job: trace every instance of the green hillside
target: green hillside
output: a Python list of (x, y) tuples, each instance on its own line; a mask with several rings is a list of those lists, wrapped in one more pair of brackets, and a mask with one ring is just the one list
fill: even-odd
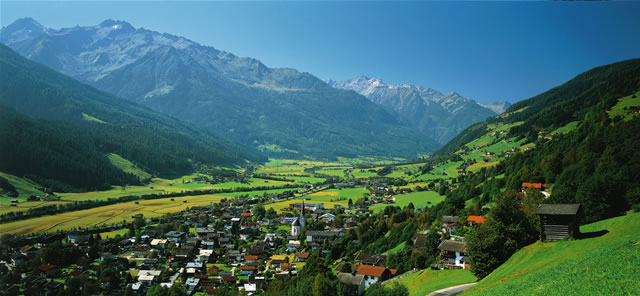
[(137, 166), (126, 159), (118, 155), (110, 152), (107, 156), (110, 162), (115, 166), (125, 172), (132, 174), (136, 176), (141, 180), (148, 180), (152, 178), (152, 175), (137, 167)]
[[(3, 139), (0, 166), (0, 171), (21, 177), (26, 177), (56, 191), (74, 191), (106, 189), (113, 185), (135, 184), (150, 177), (139, 172), (169, 178), (192, 173), (196, 164), (241, 165), (248, 161), (260, 161), (265, 160), (258, 150), (240, 147), (191, 125), (97, 90), (36, 63), (26, 59), (4, 45), (0, 45), (0, 106), (1, 118), (0, 131)], [(122, 158), (109, 160), (106, 155), (116, 154)], [(121, 170), (120, 164), (124, 164), (130, 169)], [(142, 171), (130, 171), (134, 167)], [(122, 159), (126, 159), (130, 164), (123, 163)]]
[[(4, 205), (9, 204), (10, 200), (15, 199), (21, 200), (25, 199), (31, 195), (38, 196), (44, 195), (44, 193), (38, 189), (43, 187), (27, 179), (22, 178), (12, 175), (0, 172), (0, 176), (8, 181), (15, 189), (19, 196), (18, 198), (4, 198), (0, 199), (0, 204)], [(7, 192), (2, 192), (1, 193), (2, 189), (0, 189), (0, 196), (6, 197)]]
[(521, 138), (526, 137), (528, 142), (534, 142), (538, 137), (539, 132), (547, 133), (564, 126), (573, 121), (580, 120), (595, 107), (606, 110), (617, 103), (619, 98), (625, 97), (638, 91), (638, 82), (640, 75), (640, 59), (629, 60), (594, 68), (557, 87), (526, 100), (518, 102), (509, 107), (501, 116), (490, 118), (484, 122), (478, 123), (466, 129), (435, 153), (441, 155), (455, 152), (463, 145), (481, 137), (486, 134), (490, 124), (512, 124), (518, 122), (522, 123), (509, 129), (508, 136)]
[(636, 295), (640, 294), (640, 241), (640, 214), (634, 213), (625, 216), (613, 218), (582, 226), (581, 232), (595, 237), (569, 241), (549, 242), (538, 242), (528, 246), (517, 252), (505, 263), (463, 295), (628, 295)]
[[(639, 143), (640, 117), (637, 112), (638, 98), (638, 86), (640, 82), (640, 59), (634, 59), (592, 69), (559, 86), (541, 94), (513, 105), (503, 114), (470, 127), (444, 147), (437, 153), (436, 158), (465, 162), (450, 170), (473, 172), (465, 177), (460, 186), (450, 192), (439, 210), (452, 214), (481, 214), (464, 208), (464, 202), (475, 199), (479, 206), (490, 204), (506, 190), (520, 191), (522, 182), (546, 183), (553, 193), (544, 203), (583, 203), (587, 223), (620, 215), (630, 208), (640, 206), (640, 154), (637, 149)], [(491, 179), (504, 173), (504, 179)]]
[[(471, 215), (488, 215), (489, 222), (467, 234), (467, 241), (474, 274), (480, 278), (488, 276), (508, 260), (518, 250), (534, 241), (526, 238), (536, 238), (536, 227), (525, 227), (531, 231), (522, 231), (519, 225), (491, 217), (502, 198), (526, 200), (528, 195), (533, 197), (528, 206), (506, 206), (515, 213), (524, 212), (531, 214), (539, 202), (550, 204), (581, 204), (583, 212), (581, 223), (586, 224), (623, 215), (631, 209), (640, 211), (640, 149), (640, 120), (637, 97), (640, 84), (640, 60), (635, 59), (596, 68), (579, 75), (571, 81), (525, 101), (515, 104), (499, 117), (491, 118), (468, 129), (437, 153), (432, 163), (423, 172), (446, 163), (464, 161), (455, 169), (462, 173), (454, 178), (444, 201), (429, 209), (433, 216), (455, 215), (465, 217)], [(541, 194), (522, 195), (522, 182), (543, 183), (547, 190)], [(516, 231), (505, 229), (504, 225), (517, 227)], [(493, 294), (514, 294), (501, 290)], [(582, 255), (580, 260), (592, 260)], [(503, 214), (502, 218), (516, 216)], [(518, 290), (518, 294), (531, 294)], [(505, 242), (515, 242), (506, 247)], [(555, 295), (551, 292), (544, 295)]]
[(424, 296), (434, 291), (445, 288), (458, 285), (470, 283), (474, 282), (476, 279), (470, 271), (466, 270), (433, 270), (425, 269), (394, 281), (407, 287), (410, 296)]

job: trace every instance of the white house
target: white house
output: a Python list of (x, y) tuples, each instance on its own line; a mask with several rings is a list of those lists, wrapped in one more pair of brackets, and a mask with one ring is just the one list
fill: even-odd
[(330, 223), (334, 221), (335, 219), (335, 215), (328, 213), (327, 213), (320, 216), (319, 219), (324, 221), (328, 223)]
[(445, 240), (438, 247), (441, 251), (441, 255), (443, 258), (441, 263), (445, 265), (445, 268), (452, 267), (457, 267), (465, 269), (470, 269), (469, 260), (467, 256), (466, 249), (466, 245), (463, 241)]

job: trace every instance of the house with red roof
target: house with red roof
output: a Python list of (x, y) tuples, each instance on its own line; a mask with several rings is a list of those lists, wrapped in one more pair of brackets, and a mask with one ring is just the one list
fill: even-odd
[(357, 269), (356, 274), (364, 275), (364, 284), (365, 288), (371, 285), (380, 281), (383, 281), (391, 277), (391, 272), (388, 268), (379, 266), (360, 264)]
[(295, 255), (297, 261), (300, 262), (304, 262), (309, 258), (310, 254), (309, 252), (296, 252)]
[(247, 263), (251, 263), (256, 262), (259, 260), (259, 256), (255, 255), (245, 255), (245, 259)]
[(474, 226), (485, 223), (486, 221), (486, 217), (482, 216), (468, 216), (467, 220), (469, 226)]
[(56, 277), (60, 273), (61, 269), (58, 266), (54, 265), (47, 264), (43, 264), (38, 267), (39, 272), (40, 270), (41, 274), (43, 274), (50, 278), (52, 277)]
[(240, 269), (240, 274), (243, 275), (250, 275), (256, 272), (257, 270), (255, 266), (251, 266), (246, 265), (238, 267), (239, 271)]
[(521, 187), (524, 193), (527, 189), (537, 189), (541, 191), (543, 191), (547, 188), (546, 187), (544, 184), (540, 183), (535, 183), (523, 182)]

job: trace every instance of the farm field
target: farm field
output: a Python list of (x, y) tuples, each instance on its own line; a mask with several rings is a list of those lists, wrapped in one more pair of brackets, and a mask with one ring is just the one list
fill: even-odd
[[(368, 208), (376, 213), (382, 210), (387, 206), (391, 205), (398, 206), (402, 208), (406, 207), (409, 203), (413, 203), (415, 207), (428, 206), (432, 206), (437, 204), (443, 201), (445, 197), (440, 195), (436, 192), (432, 191), (424, 191), (420, 192), (414, 192), (406, 194), (400, 194), (394, 196), (396, 200), (394, 204), (377, 204)], [(429, 201), (432, 204), (428, 204)]]
[(595, 237), (575, 240), (552, 242), (537, 242), (518, 251), (510, 259), (468, 291), (463, 295), (503, 295), (512, 294), (516, 291), (524, 295), (640, 295), (640, 271), (637, 267), (640, 263), (640, 213), (633, 213), (625, 216), (609, 219), (582, 226), (581, 232)]
[(282, 176), (287, 179), (293, 180), (298, 183), (307, 183), (312, 184), (321, 183), (325, 181), (327, 179), (318, 177), (302, 176)]
[[(69, 201), (22, 201), (14, 206), (4, 205), (0, 205), (0, 214), (5, 214), (11, 212), (23, 212), (33, 208), (39, 208), (37, 207), (56, 205), (69, 203)], [(12, 199), (8, 199), (9, 201)]]
[(628, 108), (640, 106), (640, 91), (632, 95), (624, 97), (619, 99), (617, 104), (613, 106), (609, 112), (609, 117), (619, 116), (617, 115), (624, 116), (625, 121), (631, 120), (635, 116), (638, 114), (628, 109)]
[(269, 194), (280, 193), (287, 191), (297, 191), (303, 189), (301, 188), (285, 188), (283, 189), (279, 189), (261, 190), (242, 192), (234, 192), (226, 193), (214, 194), (215, 196), (226, 197), (233, 198), (231, 197), (244, 196), (253, 197), (257, 196), (260, 197), (264, 195), (265, 193)]
[(314, 193), (304, 196), (305, 199), (309, 199), (314, 202), (320, 202), (318, 201), (327, 202), (340, 202), (338, 201), (347, 202), (350, 197), (354, 203), (356, 199), (363, 197), (363, 194), (369, 194), (369, 190), (362, 188), (346, 188), (342, 189), (331, 189), (318, 192)]
[(447, 175), (426, 173), (409, 179), (409, 181), (415, 182), (418, 181), (427, 181), (439, 179), (449, 179), (449, 176)]
[(442, 176), (447, 177), (441, 174), (445, 173), (448, 177), (456, 177), (458, 173), (458, 172), (457, 168), (464, 162), (462, 161), (457, 161), (455, 162), (449, 161), (447, 162), (442, 164), (438, 166), (433, 168), (429, 173), (429, 174)]
[(368, 178), (377, 176), (377, 174), (372, 172), (354, 172), (352, 173), (353, 177), (358, 178)]
[(495, 160), (497, 161), (492, 161), (488, 162), (480, 161), (467, 167), (466, 170), (469, 171), (475, 172), (478, 171), (483, 168), (488, 167), (494, 166), (498, 164), (499, 162), (499, 160)]
[[(292, 203), (301, 203), (304, 201), (301, 199), (289, 199), (291, 200), (287, 200), (268, 204), (264, 204), (265, 209), (273, 208), (273, 209), (279, 213), (283, 212), (286, 207), (287, 207)], [(335, 205), (338, 205), (346, 207), (348, 205), (347, 201), (334, 202), (324, 201), (305, 201), (305, 203), (323, 203), (325, 208), (330, 209), (330, 208), (334, 208)]]
[(432, 270), (424, 269), (426, 270), (419, 271), (395, 281), (407, 287), (410, 296), (424, 296), (434, 291), (452, 286), (475, 282), (476, 280), (475, 276), (468, 270)]
[(575, 130), (580, 122), (581, 121), (573, 121), (566, 124), (566, 125), (555, 130), (550, 133), (551, 135), (560, 134), (565, 134), (570, 132), (571, 131)]
[(100, 236), (104, 239), (108, 238), (109, 239), (116, 237), (118, 235), (122, 236), (126, 236), (128, 233), (128, 229), (120, 229), (118, 230), (111, 231), (107, 232), (104, 232), (100, 233)]
[(384, 176), (384, 177), (395, 178), (403, 177), (404, 175), (404, 171), (396, 170), (392, 172)]
[(516, 138), (511, 138), (509, 139), (504, 139), (497, 142), (485, 148), (484, 151), (493, 152), (491, 153), (499, 154), (507, 151), (513, 148), (517, 148), (521, 146), (526, 140), (524, 138), (516, 142)]
[[(171, 202), (171, 198), (167, 198), (151, 200), (141, 200), (138, 205), (133, 202), (129, 202), (94, 208), (85, 210), (70, 212), (0, 224), (0, 233), (5, 234), (23, 234), (35, 232), (54, 232), (58, 230), (67, 230), (80, 227), (89, 227), (97, 225), (117, 223), (124, 220), (131, 221), (133, 215), (142, 214), (148, 218), (160, 216), (164, 214), (183, 210), (188, 207), (208, 205), (219, 201), (225, 197), (214, 195), (201, 195), (199, 196), (188, 196), (176, 198)], [(183, 200), (187, 200), (186, 204)]]
[[(20, 197), (16, 198), (12, 198), (4, 197), (0, 198), (0, 214), (15, 211), (25, 211), (31, 208), (59, 204), (76, 201), (99, 200), (105, 200), (109, 198), (115, 198), (132, 195), (137, 196), (149, 194), (157, 194), (171, 192), (178, 192), (195, 190), (246, 188), (261, 186), (275, 187), (294, 183), (288, 182), (251, 178), (248, 184), (244, 184), (232, 182), (211, 185), (207, 184), (193, 183), (184, 184), (183, 181), (190, 181), (194, 178), (201, 176), (200, 174), (193, 174), (174, 179), (153, 178), (151, 184), (144, 186), (113, 186), (111, 190), (76, 193), (55, 193), (61, 198), (56, 201), (43, 201), (25, 202), (26, 198), (30, 195), (43, 196), (43, 193), (34, 188), (38, 185), (25, 180), (11, 175), (0, 173), (12, 183), (20, 193)], [(261, 195), (266, 191), (262, 191), (235, 193), (224, 194), (227, 196), (233, 196), (249, 194), (250, 196)], [(17, 199), (21, 202), (15, 207), (10, 206), (12, 199)], [(296, 189), (286, 189), (284, 190), (269, 191), (269, 193), (279, 193), (288, 190), (298, 190)]]
[(336, 169), (334, 168), (332, 169), (324, 169), (316, 170), (315, 172), (318, 174), (333, 176), (341, 177), (345, 177), (344, 168), (340, 168)]

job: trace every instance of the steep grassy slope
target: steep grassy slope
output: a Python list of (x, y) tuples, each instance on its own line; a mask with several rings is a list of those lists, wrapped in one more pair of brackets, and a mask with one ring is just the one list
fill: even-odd
[(466, 270), (430, 270), (426, 269), (397, 280), (398, 283), (407, 287), (410, 296), (424, 296), (434, 291), (445, 288), (462, 284), (471, 283), (475, 281), (476, 279), (470, 271)]
[(635, 213), (613, 218), (582, 226), (580, 231), (589, 236), (595, 237), (569, 241), (549, 242), (537, 242), (517, 252), (505, 263), (469, 290), (464, 295), (622, 295), (636, 295), (640, 294), (640, 246), (640, 214)]

